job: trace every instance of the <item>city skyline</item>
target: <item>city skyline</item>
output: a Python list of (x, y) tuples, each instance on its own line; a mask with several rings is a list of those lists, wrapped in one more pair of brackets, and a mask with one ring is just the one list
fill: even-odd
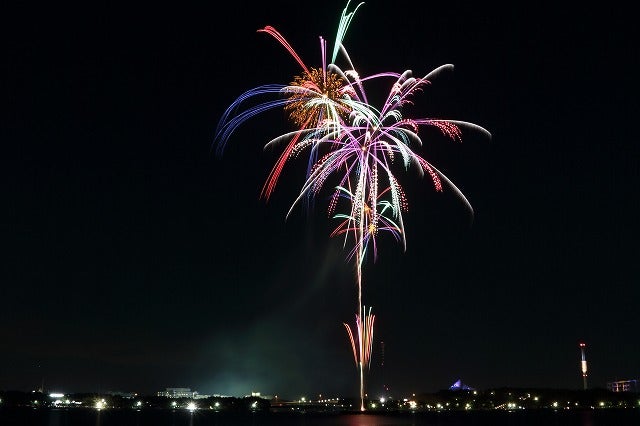
[[(321, 393), (311, 394), (297, 392), (287, 395), (272, 394), (258, 391), (254, 391), (244, 394), (230, 395), (213, 392), (209, 393), (204, 393), (188, 387), (167, 387), (163, 389), (146, 393), (142, 393), (118, 389), (100, 390), (86, 390), (58, 389), (12, 390), (0, 389), (0, 395), (13, 395), (12, 400), (23, 400), (30, 395), (32, 401), (48, 397), (52, 401), (76, 395), (85, 398), (92, 395), (97, 396), (111, 396), (123, 399), (137, 399), (153, 397), (161, 397), (170, 400), (179, 399), (184, 401), (217, 398), (235, 399), (240, 398), (257, 398), (279, 402), (300, 402), (351, 401), (353, 411), (359, 411), (359, 398), (352, 395), (326, 394)], [(369, 405), (378, 401), (407, 401), (416, 398), (423, 398), (429, 395), (453, 396), (458, 395), (468, 396), (500, 393), (505, 395), (514, 392), (528, 395), (527, 398), (533, 398), (532, 394), (540, 396), (545, 395), (558, 395), (564, 393), (580, 397), (595, 395), (614, 397), (618, 394), (622, 394), (625, 399), (633, 400), (635, 395), (640, 391), (638, 387), (638, 379), (624, 380), (609, 382), (603, 387), (580, 389), (532, 387), (518, 387), (500, 386), (484, 389), (479, 389), (469, 386), (460, 379), (447, 387), (429, 392), (417, 392), (393, 395), (389, 394), (367, 395), (366, 400)]]
[[(244, 90), (269, 82), (289, 83), (299, 70), (278, 44), (257, 30), (273, 24), (308, 62), (316, 62), (319, 34), (332, 40), (343, 1), (330, 1), (307, 11), (298, 3), (276, 1), (257, 5), (241, 1), (230, 4), (230, 14), (204, 3), (118, 5), (44, 5), (35, 11), (15, 4), (9, 14), (3, 129), (6, 193), (1, 217), (4, 255), (0, 291), (0, 389), (32, 389), (43, 381), (53, 388), (122, 388), (146, 392), (178, 385), (226, 394), (262, 392), (358, 395), (357, 376), (342, 323), (353, 319), (354, 271), (339, 240), (332, 237), (323, 199), (284, 218), (302, 183), (303, 167), (294, 166), (266, 204), (258, 195), (278, 152), (262, 149), (265, 142), (288, 129), (287, 119), (277, 112), (243, 126), (221, 161), (211, 150), (215, 128), (226, 107)], [(375, 306), (376, 326), (369, 392), (430, 392), (447, 387), (459, 379), (480, 390), (501, 386), (582, 389), (580, 341), (586, 343), (589, 388), (640, 376), (640, 350), (636, 344), (638, 285), (638, 147), (634, 122), (637, 111), (639, 59), (630, 23), (622, 10), (599, 13), (560, 5), (532, 10), (525, 5), (410, 4), (405, 11), (377, 1), (364, 1), (344, 41), (363, 74), (410, 68), (417, 76), (447, 62), (455, 66), (424, 89), (414, 107), (423, 114), (478, 123), (493, 134), (491, 142), (469, 132), (459, 144), (424, 131), (421, 154), (454, 181), (474, 207), (474, 221), (451, 191), (435, 192), (429, 182), (411, 171), (401, 178), (408, 197), (406, 252), (393, 241), (381, 239), (379, 259), (363, 268), (368, 304)], [(384, 342), (384, 371), (378, 369), (380, 342)]]
[[(197, 389), (193, 389), (184, 383), (180, 386), (167, 386), (152, 392), (141, 393), (136, 389), (124, 389), (116, 387), (111, 389), (101, 389), (100, 386), (83, 389), (62, 389), (58, 387), (46, 387), (44, 377), (37, 388), (28, 389), (24, 388), (6, 389), (0, 389), (2, 391), (39, 392), (45, 394), (71, 394), (90, 393), (122, 395), (120, 396), (152, 395), (183, 398), (188, 396), (196, 399), (213, 397), (260, 397), (268, 399), (276, 398), (293, 400), (301, 398), (312, 398), (316, 396), (320, 398), (327, 394), (321, 391), (314, 395), (303, 392), (295, 392), (285, 395), (278, 395), (267, 390), (253, 389), (245, 394), (226, 394), (217, 392), (213, 389), (203, 392)], [(459, 378), (449, 385), (441, 388), (428, 391), (411, 391), (405, 395), (392, 392), (385, 386), (378, 375), (382, 372), (378, 372), (375, 376), (379, 385), (371, 395), (367, 395), (367, 399), (392, 398), (399, 399), (414, 394), (424, 394), (449, 390), (488, 391), (492, 389), (542, 389), (563, 391), (574, 391), (579, 389), (573, 386), (564, 388), (541, 386), (526, 386), (514, 387), (499, 384), (489, 388), (484, 389), (473, 387)], [(581, 375), (583, 382), (582, 390), (607, 390), (615, 392), (638, 392), (638, 378), (619, 378), (591, 387), (587, 386), (585, 378), (585, 369), (581, 369)], [(332, 397), (348, 398), (354, 395), (333, 395)], [(584, 365), (584, 356), (581, 360), (581, 366)], [(578, 345), (582, 348), (585, 343)]]

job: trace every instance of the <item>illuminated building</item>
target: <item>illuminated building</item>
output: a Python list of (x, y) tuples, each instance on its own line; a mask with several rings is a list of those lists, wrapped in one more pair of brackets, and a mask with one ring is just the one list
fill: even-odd
[(465, 384), (459, 379), (453, 384), (449, 387), (449, 390), (474, 390), (473, 388)]
[(197, 393), (193, 391), (189, 388), (166, 388), (165, 391), (159, 391), (156, 396), (162, 396), (172, 398), (194, 398)]
[(613, 392), (639, 392), (638, 381), (637, 379), (632, 379), (630, 380), (626, 380), (610, 382), (607, 383), (607, 389)]

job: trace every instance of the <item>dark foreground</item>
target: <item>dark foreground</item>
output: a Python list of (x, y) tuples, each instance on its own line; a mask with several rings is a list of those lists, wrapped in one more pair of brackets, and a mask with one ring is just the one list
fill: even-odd
[(156, 409), (131, 410), (119, 409), (97, 410), (93, 409), (6, 407), (0, 409), (0, 425), (5, 426), (145, 426), (321, 426), (532, 426), (611, 426), (640, 425), (640, 408), (622, 409), (549, 410), (483, 411), (469, 411), (371, 414), (365, 413), (275, 413), (270, 412), (248, 413), (224, 413), (207, 410), (190, 412), (186, 410)]

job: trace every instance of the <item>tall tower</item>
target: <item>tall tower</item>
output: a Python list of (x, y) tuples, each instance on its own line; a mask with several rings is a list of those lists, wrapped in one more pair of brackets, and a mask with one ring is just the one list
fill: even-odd
[(389, 387), (386, 383), (386, 378), (384, 364), (385, 366), (385, 345), (384, 341), (380, 341), (380, 370), (381, 374), (380, 376), (382, 384), (382, 388), (383, 396), (387, 397), (386, 396), (389, 391)]
[(587, 391), (587, 363), (585, 353), (585, 343), (579, 343), (579, 344), (581, 351), (581, 369), (583, 380), (583, 389)]

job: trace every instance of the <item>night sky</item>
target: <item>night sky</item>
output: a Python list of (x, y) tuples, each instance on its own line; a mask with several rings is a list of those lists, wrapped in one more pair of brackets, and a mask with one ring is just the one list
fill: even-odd
[[(335, 222), (326, 214), (326, 196), (284, 218), (303, 181), (305, 161), (289, 163), (269, 203), (259, 198), (260, 190), (280, 151), (262, 149), (267, 140), (292, 129), (281, 111), (272, 111), (247, 122), (234, 134), (222, 158), (211, 151), (215, 128), (226, 107), (245, 90), (267, 83), (289, 83), (300, 67), (272, 37), (256, 30), (270, 24), (281, 32), (310, 66), (320, 66), (319, 35), (333, 42), (344, 1), (324, 2), (230, 2), (223, 7), (214, 2), (123, 4), (98, 3), (25, 5), (3, 12), (2, 104), (2, 266), (0, 270), (0, 389), (64, 391), (122, 391), (152, 394), (167, 387), (188, 387), (201, 393), (241, 396), (254, 391), (283, 397), (358, 396), (359, 381), (343, 322), (352, 323), (357, 309), (354, 269), (340, 240), (328, 237)], [(382, 234), (377, 261), (364, 264), (364, 298), (376, 315), (375, 343), (368, 392), (375, 397), (385, 384), (391, 396), (445, 389), (458, 379), (480, 390), (499, 386), (582, 389), (579, 342), (586, 342), (590, 387), (605, 387), (608, 381), (640, 378), (638, 204), (639, 35), (626, 10), (499, 2), (384, 2), (372, 0), (359, 7), (344, 42), (361, 75), (410, 69), (419, 77), (445, 63), (455, 64), (454, 72), (443, 74), (414, 99), (416, 116), (458, 119), (481, 125), (492, 133), (492, 140), (469, 131), (458, 144), (424, 129), (421, 155), (442, 171), (463, 191), (475, 209), (473, 224), (452, 191), (439, 192), (413, 168), (398, 176), (410, 203), (405, 219), (407, 250)]]

